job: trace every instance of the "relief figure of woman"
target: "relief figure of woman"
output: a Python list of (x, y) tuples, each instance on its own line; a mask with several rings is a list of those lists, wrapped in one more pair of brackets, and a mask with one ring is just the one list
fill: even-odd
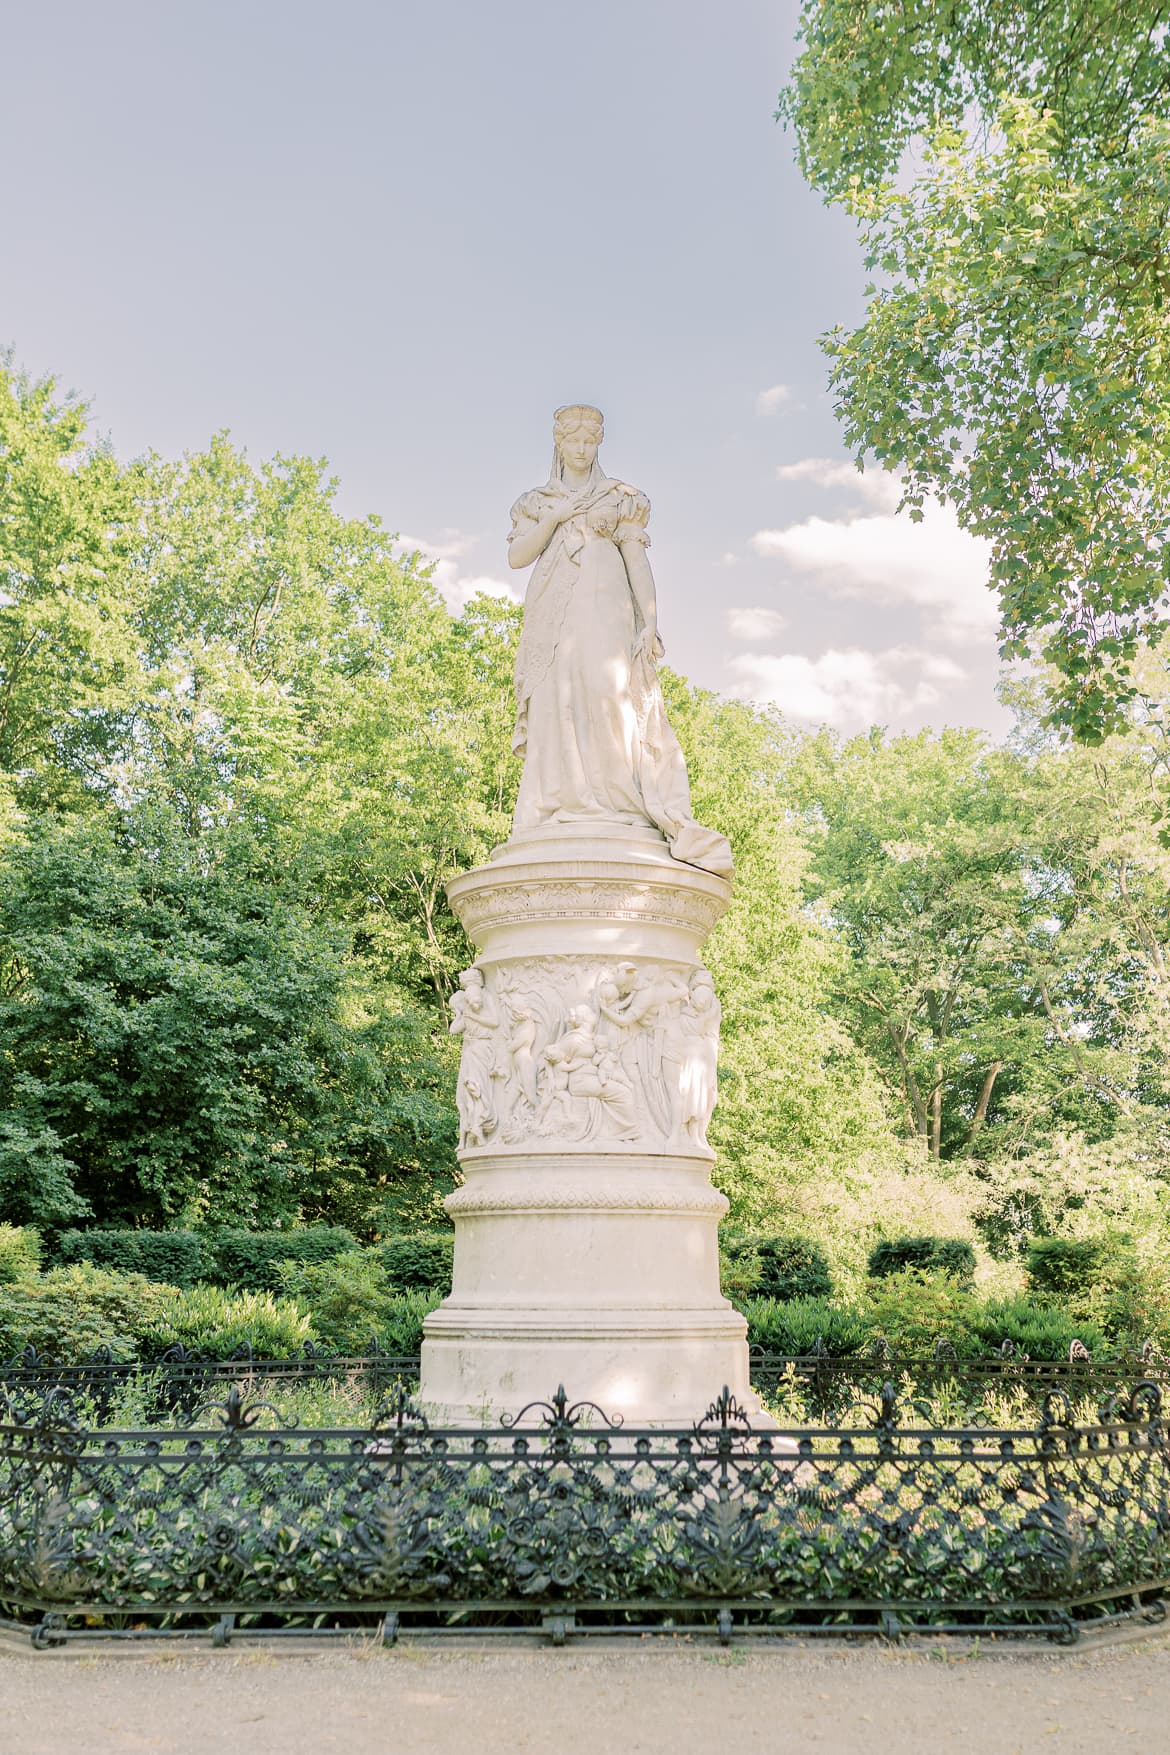
[(602, 473), (598, 460), (603, 416), (590, 405), (559, 408), (554, 418), (554, 456), (549, 482), (521, 496), (513, 508), (508, 560), (515, 569), (535, 565), (527, 590), (516, 672), (517, 714), (512, 748), (525, 759), (514, 821), (514, 832), (560, 823), (651, 824), (663, 833), (675, 858), (729, 876), (732, 858), (726, 838), (693, 821), (684, 757), (666, 717), (656, 664), (664, 649), (659, 636), (655, 585), (647, 557), (649, 502), (636, 488)]

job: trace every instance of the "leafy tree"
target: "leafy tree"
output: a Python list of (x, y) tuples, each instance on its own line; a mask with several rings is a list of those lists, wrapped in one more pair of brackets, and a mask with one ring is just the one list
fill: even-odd
[(1059, 753), (1040, 763), (988, 747), (979, 733), (948, 731), (887, 740), (877, 733), (838, 746), (826, 735), (808, 742), (793, 770), (794, 792), (805, 802), (815, 843), (808, 890), (848, 953), (836, 990), (859, 1039), (883, 1066), (901, 1104), (906, 1128), (918, 1136), (934, 1160), (1020, 1147), (1030, 1133), (1076, 1128), (1108, 1133), (1124, 1108), (1134, 1066), (1126, 1051), (1124, 1014), (1135, 998), (1132, 982), (1119, 981), (1115, 945), (1104, 949), (1113, 929), (1088, 858), (1073, 859), (1066, 825), (1066, 768), (1090, 758)]
[(903, 472), (912, 517), (932, 493), (952, 503), (963, 526), (991, 544), (991, 572), (1002, 601), (1004, 655), (1024, 657), (1035, 645), (1055, 670), (1052, 713), (1088, 742), (1116, 727), (1133, 689), (1131, 666), (1142, 642), (1166, 628), (1170, 510), (1170, 372), (1164, 306), (1170, 283), (1170, 61), (1162, 0), (1090, 0), (1071, 8), (1037, 0), (875, 0), (860, 10), (851, 0), (805, 0), (801, 48), (780, 112), (794, 124), (805, 176), (860, 221), (867, 267), (876, 272), (863, 325), (826, 337), (838, 407), (851, 447)]
[(442, 1001), (463, 955), (463, 942), (445, 905), (444, 884), (455, 872), (479, 861), (505, 834), (515, 781), (506, 751), (511, 711), (511, 661), (520, 618), (513, 604), (481, 597), (460, 619), (450, 617), (416, 558), (403, 561), (377, 519), (344, 519), (332, 505), (336, 486), (317, 461), (278, 458), (254, 467), (222, 434), (203, 452), (174, 465), (153, 461), (139, 505), (144, 536), (135, 559), (144, 675), (126, 782), (166, 801), (194, 837), (243, 823), (271, 870), (298, 872), (303, 893), (356, 931), (364, 954), (400, 987)]
[(127, 637), (130, 608), (122, 563), (131, 511), (131, 481), (108, 451), (87, 441), (85, 409), (76, 399), (59, 397), (51, 378), (35, 382), (13, 370), (7, 356), (0, 356), (0, 840), (12, 826), (15, 808), (80, 803), (110, 753), (112, 736), (134, 679), (133, 642)]
[[(449, 1166), (453, 1136), (445, 1072), (409, 1030), (398, 1036), (387, 999), (351, 980), (345, 932), (255, 879), (245, 858), (220, 845), (218, 864), (207, 865), (200, 847), (155, 821), (149, 841), (95, 822), (48, 829), (12, 856), (0, 877), (0, 1107), (5, 1117), (0, 1189), (6, 1219), (56, 1221), (88, 1209), (100, 1220), (156, 1223), (214, 1215), (254, 1223), (315, 1214), (333, 1203), (332, 1174), (362, 1179), (364, 1224), (398, 1177), (422, 1171), (430, 1184)], [(27, 1160), (23, 1181), (10, 1167), (23, 1145)]]

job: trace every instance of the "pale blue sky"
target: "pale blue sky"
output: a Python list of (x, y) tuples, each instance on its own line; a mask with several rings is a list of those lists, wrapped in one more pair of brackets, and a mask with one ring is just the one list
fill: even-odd
[(772, 111), (792, 47), (796, 0), (598, 0), (575, 6), (528, 0), (231, 0), (182, 7), (159, 0), (46, 0), (7, 8), (0, 146), (7, 175), (0, 241), (0, 336), (24, 366), (82, 392), (121, 453), (181, 453), (224, 426), (257, 457), (280, 449), (330, 457), (347, 511), (372, 512), (436, 552), (453, 602), (474, 579), (518, 583), (503, 561), (509, 503), (546, 474), (553, 406), (589, 399), (607, 414), (604, 466), (648, 492), (668, 658), (704, 686), (773, 697), (798, 716), (841, 724), (1004, 723), (994, 700), (994, 613), (977, 550), (937, 515), (920, 528), (895, 519), (882, 483), (851, 478), (827, 396), (818, 331), (859, 317), (863, 274), (851, 227), (804, 188)]

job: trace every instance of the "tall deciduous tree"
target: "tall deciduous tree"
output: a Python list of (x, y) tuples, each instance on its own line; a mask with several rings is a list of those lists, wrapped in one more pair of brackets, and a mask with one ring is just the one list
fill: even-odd
[(886, 740), (875, 734), (837, 747), (826, 736), (808, 743), (794, 768), (794, 785), (808, 808), (815, 848), (808, 890), (848, 953), (837, 991), (858, 1036), (885, 1069), (902, 1107), (905, 1126), (936, 1160), (1018, 1149), (1061, 1128), (1106, 1135), (1133, 1106), (1138, 1070), (1127, 1039), (1141, 1000), (1141, 984), (1130, 967), (1131, 952), (1103, 889), (1097, 846), (1087, 846), (1068, 795), (1071, 770), (1088, 761), (1087, 753), (1056, 753), (1038, 760), (988, 748), (977, 732), (946, 732)]
[(131, 475), (120, 470), (111, 453), (87, 440), (85, 409), (73, 399), (59, 396), (51, 379), (33, 382), (0, 356), (0, 833), (16, 805), (34, 808), (80, 802), (110, 754), (118, 722), (134, 683), (134, 643), (129, 634), (131, 610), (123, 564), (132, 510)]
[(796, 126), (802, 168), (813, 183), (860, 220), (868, 267), (877, 272), (862, 326), (827, 336), (838, 409), (855, 452), (902, 471), (912, 517), (930, 494), (951, 501), (964, 528), (988, 539), (1003, 612), (1003, 651), (1021, 657), (1037, 646), (1054, 671), (1053, 713), (1085, 740), (1100, 741), (1132, 698), (1134, 653), (1167, 626), (1166, 593), (1170, 580), (1170, 359), (1166, 314), (1170, 277), (1170, 19), (1162, 0), (1089, 0), (1072, 7), (1039, 0), (805, 0), (801, 48), (780, 112)]

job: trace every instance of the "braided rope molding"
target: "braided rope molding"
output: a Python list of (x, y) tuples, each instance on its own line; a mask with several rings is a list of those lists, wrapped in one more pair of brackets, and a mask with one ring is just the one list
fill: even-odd
[(444, 1205), (449, 1214), (462, 1216), (522, 1210), (532, 1212), (580, 1209), (622, 1211), (672, 1211), (681, 1214), (708, 1214), (720, 1218), (729, 1208), (727, 1197), (710, 1187), (692, 1192), (651, 1191), (607, 1192), (589, 1184), (579, 1183), (537, 1192), (514, 1189), (492, 1192), (466, 1187), (457, 1190), (446, 1198)]
[(511, 926), (527, 922), (567, 920), (613, 920), (683, 927), (707, 936), (726, 908), (723, 896), (679, 885), (623, 880), (608, 882), (585, 878), (554, 881), (538, 878), (508, 884), (496, 883), (477, 892), (452, 895), (452, 904), (467, 932), (474, 938), (481, 927)]

